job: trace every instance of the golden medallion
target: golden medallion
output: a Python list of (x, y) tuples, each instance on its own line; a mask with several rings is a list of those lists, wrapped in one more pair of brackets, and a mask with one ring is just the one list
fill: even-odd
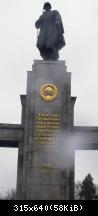
[(57, 96), (58, 95), (58, 91), (57, 87), (53, 84), (45, 84), (41, 86), (40, 91), (40, 95), (44, 100), (49, 102), (54, 100)]

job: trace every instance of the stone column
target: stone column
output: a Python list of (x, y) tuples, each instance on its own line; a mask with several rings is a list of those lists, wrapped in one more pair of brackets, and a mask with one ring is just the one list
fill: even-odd
[(73, 117), (71, 97), (71, 73), (68, 73), (64, 61), (47, 61), (35, 60), (31, 71), (28, 72), (27, 84), (26, 107), (25, 119), (24, 128), (24, 139), (23, 162), (23, 174), (22, 191), (22, 195), (23, 199), (34, 200), (69, 200), (69, 193), (70, 189), (69, 185), (70, 169), (68, 155), (67, 131), (69, 131), (72, 126), (72, 119)]

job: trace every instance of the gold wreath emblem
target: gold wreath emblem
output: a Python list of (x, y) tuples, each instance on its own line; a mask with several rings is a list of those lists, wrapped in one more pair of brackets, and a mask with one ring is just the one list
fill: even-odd
[(40, 91), (40, 95), (44, 100), (50, 102), (48, 101), (52, 101), (57, 97), (58, 93), (58, 90), (56, 86), (52, 84), (45, 84), (41, 86)]

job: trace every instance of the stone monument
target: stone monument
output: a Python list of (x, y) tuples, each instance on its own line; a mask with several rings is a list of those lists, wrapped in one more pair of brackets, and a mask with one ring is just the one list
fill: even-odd
[[(73, 113), (75, 98), (71, 97), (71, 74), (67, 72), (67, 68), (64, 61), (58, 61), (59, 54), (59, 50), (65, 45), (64, 37), (63, 35), (64, 31), (62, 22), (61, 17), (58, 11), (51, 11), (51, 7), (50, 3), (45, 3), (43, 8), (44, 12), (36, 22), (35, 24), (36, 28), (40, 28), (40, 31), (37, 42), (37, 46), (44, 60), (35, 60), (31, 71), (28, 72), (27, 87), (27, 94), (24, 102), (25, 106), (23, 115), (24, 123), (24, 137), (23, 158), (22, 179), (18, 178), (17, 196), (18, 198), (34, 200), (65, 200), (69, 199), (69, 192), (71, 189), (69, 185), (70, 173), (70, 168), (69, 159), (67, 155), (67, 149), (66, 147), (65, 157), (63, 160), (63, 164), (61, 167), (61, 161), (62, 159), (60, 150), (63, 146), (68, 144), (62, 139), (62, 133), (67, 134), (67, 131), (69, 131), (73, 124)], [(19, 185), (21, 184), (21, 192)]]

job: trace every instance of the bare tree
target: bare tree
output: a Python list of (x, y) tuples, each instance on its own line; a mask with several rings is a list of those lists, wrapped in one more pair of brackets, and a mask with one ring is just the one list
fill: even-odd
[(83, 184), (79, 181), (78, 180), (75, 184), (75, 188), (74, 192), (75, 190), (74, 196), (75, 200), (79, 200), (80, 197), (79, 194), (81, 190), (81, 184)]
[(4, 198), (6, 200), (15, 200), (16, 194), (16, 189), (11, 189), (8, 191), (7, 192)]

